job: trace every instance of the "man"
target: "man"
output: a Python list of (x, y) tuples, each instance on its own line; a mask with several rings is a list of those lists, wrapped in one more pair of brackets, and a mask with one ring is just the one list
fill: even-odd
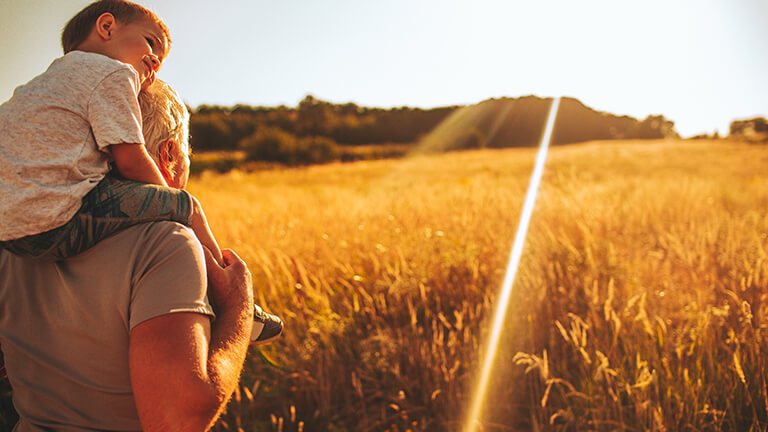
[[(253, 299), (250, 274), (244, 262), (233, 251), (223, 251), (225, 267), (218, 267), (212, 255), (201, 247), (191, 229), (172, 222), (158, 222), (131, 227), (107, 239), (86, 252), (63, 261), (25, 259), (0, 250), (0, 337), (15, 406), (20, 416), (17, 432), (48, 430), (145, 430), (202, 431), (212, 426), (238, 382), (253, 325)], [(179, 97), (159, 80), (143, 96), (145, 141), (165, 180), (171, 187), (184, 188), (189, 172), (187, 137), (188, 114)], [(206, 260), (211, 264), (206, 278)]]

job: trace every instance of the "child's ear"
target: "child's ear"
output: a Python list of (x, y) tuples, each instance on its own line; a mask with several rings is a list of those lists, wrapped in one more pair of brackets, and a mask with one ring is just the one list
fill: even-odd
[(96, 23), (96, 31), (100, 38), (104, 40), (110, 40), (112, 30), (115, 24), (115, 20), (114, 16), (110, 13), (104, 13), (98, 17)]

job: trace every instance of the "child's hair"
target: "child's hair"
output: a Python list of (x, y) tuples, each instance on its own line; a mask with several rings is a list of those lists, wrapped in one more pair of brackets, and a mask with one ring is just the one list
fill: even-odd
[(65, 54), (76, 49), (88, 36), (93, 28), (99, 16), (105, 13), (109, 13), (113, 15), (116, 20), (122, 23), (130, 23), (139, 19), (147, 19), (159, 25), (162, 29), (168, 45), (171, 43), (170, 36), (167, 26), (152, 12), (140, 5), (123, 0), (101, 0), (90, 4), (78, 13), (67, 23), (62, 32), (62, 46)]
[(159, 144), (171, 138), (185, 153), (189, 153), (188, 139), (189, 135), (189, 111), (178, 94), (164, 81), (157, 79), (150, 87), (141, 91), (138, 97), (143, 119), (142, 126), (147, 150), (154, 158), (159, 157)]

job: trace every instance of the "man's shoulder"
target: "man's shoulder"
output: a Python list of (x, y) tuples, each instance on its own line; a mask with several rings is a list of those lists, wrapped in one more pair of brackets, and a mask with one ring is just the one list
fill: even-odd
[(140, 248), (156, 248), (163, 244), (169, 244), (175, 246), (179, 246), (200, 247), (200, 244), (191, 228), (179, 223), (171, 221), (154, 221), (156, 222), (145, 223), (133, 226), (125, 229), (117, 234), (111, 239), (115, 242), (125, 242), (134, 243)]
[[(187, 256), (193, 260), (202, 259), (202, 247), (192, 229), (179, 223), (170, 221), (157, 221), (129, 227), (103, 240), (94, 246), (80, 254), (61, 262), (67, 265), (78, 265), (82, 262), (103, 262), (105, 268), (114, 263), (122, 263), (139, 260), (150, 256), (162, 259), (162, 256), (185, 251)], [(14, 263), (32, 263), (47, 264), (48, 260), (34, 260), (19, 257), (5, 250), (0, 249), (0, 267)]]
[[(153, 222), (127, 229), (122, 234), (136, 243), (127, 243), (132, 249), (126, 257), (131, 288), (131, 310), (129, 328), (133, 328), (137, 325), (152, 318), (170, 313), (185, 312), (213, 315), (213, 311), (206, 298), (207, 284), (205, 259), (202, 248), (194, 233), (190, 228), (174, 222)], [(119, 243), (105, 246), (107, 251), (122, 247)]]

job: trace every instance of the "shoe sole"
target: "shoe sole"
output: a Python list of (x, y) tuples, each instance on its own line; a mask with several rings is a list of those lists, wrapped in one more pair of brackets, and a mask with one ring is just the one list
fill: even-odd
[(258, 321), (254, 321), (252, 330), (251, 334), (251, 338), (250, 345), (255, 346), (266, 344), (276, 340), (282, 335), (282, 327), (280, 332), (271, 337), (265, 339), (259, 340), (258, 339), (265, 326), (264, 322)]

